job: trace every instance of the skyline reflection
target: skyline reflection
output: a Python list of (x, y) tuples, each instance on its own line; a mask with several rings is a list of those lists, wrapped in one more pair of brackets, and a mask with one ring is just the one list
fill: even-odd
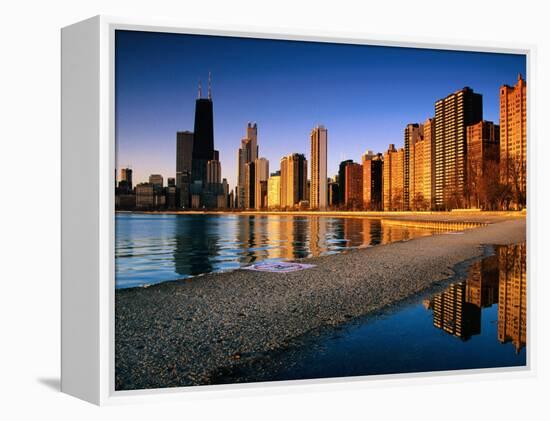
[(526, 291), (526, 243), (495, 247), (495, 254), (472, 264), (465, 281), (453, 283), (442, 292), (434, 295), (429, 299), (424, 300), (424, 309), (433, 311), (433, 326), (465, 341), (481, 333), (482, 319), (482, 309), (491, 307), (496, 304), (498, 317), (497, 340), (503, 344), (512, 343), (516, 352), (520, 352), (526, 344), (526, 316), (527, 312)]
[(333, 254), (356, 248), (361, 248), (432, 235), (443, 230), (423, 227), (410, 227), (401, 223), (389, 223), (381, 219), (266, 215), (159, 215), (117, 214), (116, 219), (116, 230), (115, 259), (117, 288), (125, 288), (179, 279), (206, 273), (232, 270), (263, 260), (289, 260)]

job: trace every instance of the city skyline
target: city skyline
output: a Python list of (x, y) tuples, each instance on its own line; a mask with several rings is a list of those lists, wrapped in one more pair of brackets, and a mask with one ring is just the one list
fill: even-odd
[[(318, 43), (117, 31), (116, 84), (117, 168), (121, 169), (128, 164), (134, 169), (134, 184), (147, 181), (150, 174), (162, 174), (165, 179), (175, 176), (175, 132), (193, 129), (194, 106), (197, 95), (198, 76), (203, 76), (203, 86), (209, 70), (213, 72), (214, 128), (216, 147), (220, 152), (222, 178), (227, 178), (231, 189), (235, 188), (237, 175), (236, 156), (247, 122), (254, 121), (258, 123), (259, 156), (268, 158), (272, 172), (278, 170), (280, 158), (290, 153), (302, 153), (310, 161), (310, 131), (314, 127), (323, 123), (329, 130), (328, 176), (336, 175), (340, 161), (351, 158), (358, 163), (366, 149), (384, 153), (389, 143), (402, 145), (403, 129), (409, 123), (420, 123), (434, 115), (434, 102), (467, 85), (483, 95), (483, 119), (499, 123), (499, 87), (504, 84), (513, 85), (518, 73), (525, 74), (525, 56), (517, 55)], [(313, 56), (322, 53), (326, 59), (321, 66), (304, 66)], [(181, 59), (194, 57), (179, 72), (176, 65)], [(269, 63), (280, 64), (270, 69)], [(241, 73), (233, 72), (237, 66)]]

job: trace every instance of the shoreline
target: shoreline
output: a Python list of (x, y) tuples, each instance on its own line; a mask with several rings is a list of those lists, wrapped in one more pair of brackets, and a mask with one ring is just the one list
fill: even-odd
[(527, 210), (517, 211), (492, 211), (470, 210), (440, 211), (340, 211), (311, 211), (307, 210), (283, 211), (258, 211), (254, 210), (238, 211), (232, 211), (228, 210), (220, 211), (208, 210), (172, 211), (168, 210), (164, 211), (131, 211), (117, 210), (114, 214), (157, 215), (200, 215), (223, 216), (299, 216), (322, 217), (353, 218), (366, 218), (396, 220), (411, 221), (428, 221), (451, 222), (459, 221), (464, 222), (471, 222), (492, 223), (506, 219), (525, 218), (527, 214)]
[(302, 259), (317, 266), (303, 271), (283, 274), (239, 270), (202, 276), (185, 280), (162, 283), (145, 287), (116, 290), (116, 346), (116, 389), (121, 390), (206, 384), (213, 383), (222, 371), (245, 364), (261, 354), (283, 348), (294, 339), (318, 328), (334, 326), (373, 312), (425, 290), (435, 282), (451, 277), (456, 264), (482, 256), (484, 244), (508, 244), (526, 241), (526, 218), (507, 217), (481, 227), (464, 231), (462, 235), (436, 235), (333, 255)]

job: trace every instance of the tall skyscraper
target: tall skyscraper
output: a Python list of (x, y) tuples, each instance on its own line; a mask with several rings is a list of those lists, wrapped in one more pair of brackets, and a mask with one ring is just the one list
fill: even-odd
[(278, 172), (272, 173), (268, 180), (268, 209), (276, 209), (280, 208), (281, 204), (281, 171), (276, 171)]
[(466, 130), (467, 126), (474, 124), (482, 120), (482, 96), (468, 87), (466, 87), (435, 102), (435, 205), (437, 209), (448, 209), (464, 207), (464, 187), (466, 179)]
[(211, 87), (211, 77), (209, 73), (208, 88), (208, 98), (202, 98), (202, 93), (200, 83), (199, 84), (198, 98), (196, 99), (192, 157), (192, 181), (195, 185), (198, 182), (205, 186), (207, 175), (207, 161), (214, 159), (214, 139), (213, 116), (213, 105)]
[(338, 203), (344, 206), (345, 202), (345, 188), (346, 182), (345, 171), (345, 167), (349, 164), (353, 163), (353, 160), (344, 160), (346, 161), (342, 161), (339, 165), (338, 178)]
[(411, 153), (416, 143), (422, 139), (423, 133), (423, 126), (416, 123), (406, 125), (404, 132), (404, 179), (403, 194), (404, 208), (405, 210), (410, 209), (410, 186), (411, 182), (414, 183), (414, 166), (411, 162)]
[(428, 209), (434, 209), (435, 175), (435, 118), (429, 118), (424, 122), (423, 147), (423, 166), (424, 164), (423, 173), (423, 198), (427, 205)]
[(269, 161), (264, 158), (257, 158), (255, 161), (255, 208), (259, 210), (267, 208), (267, 202), (268, 186), (267, 186), (269, 175)]
[(244, 209), (255, 209), (255, 179), (255, 162), (246, 162), (244, 172), (245, 173), (244, 194)]
[(294, 153), (283, 157), (280, 162), (281, 174), (281, 207), (284, 209), (291, 209), (297, 207), (301, 201), (306, 200), (307, 180), (307, 160), (303, 154)]
[(131, 168), (122, 168), (121, 171), (121, 175), (119, 183), (119, 189), (125, 193), (131, 192), (133, 189), (133, 172)]
[(375, 154), (371, 151), (367, 151), (362, 157), (363, 179), (363, 208), (366, 210), (382, 210), (382, 205), (383, 185), (382, 181), (383, 177), (383, 157), (381, 153)]
[(480, 121), (480, 122), (467, 127), (467, 171), (466, 194), (467, 206), (479, 208), (483, 207), (487, 209), (491, 207), (490, 198), (487, 192), (495, 186), (499, 178), (499, 157), (500, 153), (499, 138), (499, 126), (489, 121)]
[(257, 124), (248, 122), (246, 132), (246, 137), (241, 140), (241, 145), (238, 151), (237, 158), (237, 208), (245, 208), (245, 167), (247, 163), (254, 162), (257, 158), (259, 149), (257, 143)]
[(361, 164), (355, 163), (353, 162), (345, 166), (345, 176), (346, 180), (345, 189), (345, 206), (351, 209), (356, 209), (361, 207), (363, 203), (363, 169)]
[(519, 73), (516, 85), (512, 87), (505, 85), (500, 88), (500, 153), (501, 181), (513, 187), (514, 193), (514, 200), (516, 207), (524, 207), (526, 200), (527, 156), (527, 136), (526, 121), (527, 117), (526, 104), (526, 95), (527, 91), (526, 82)]
[(404, 210), (404, 201), (403, 197), (404, 185), (404, 148), (396, 149), (394, 144), (390, 144), (388, 149), (384, 154), (383, 177), (383, 206), (385, 211), (400, 211)]
[(179, 207), (184, 208), (188, 208), (190, 205), (190, 188), (192, 168), (193, 150), (193, 133), (189, 131), (182, 131), (177, 132), (176, 141), (177, 139), (176, 151), (176, 186), (180, 192), (179, 197)]
[(311, 143), (311, 182), (310, 205), (311, 209), (316, 209), (325, 210), (327, 205), (327, 148), (328, 136), (327, 129), (323, 126), (318, 126), (311, 131), (310, 139)]

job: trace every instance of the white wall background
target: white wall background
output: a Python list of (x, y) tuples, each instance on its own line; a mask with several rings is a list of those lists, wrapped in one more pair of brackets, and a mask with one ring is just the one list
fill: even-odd
[[(542, 261), (548, 253), (543, 247), (548, 225), (542, 218), (548, 205), (548, 164), (543, 165), (542, 156), (550, 157), (548, 128), (543, 126), (549, 121), (550, 34), (548, 16), (541, 1), (413, 1), (368, 1), (228, 0), (193, 1), (177, 0), (15, 1), (2, 1), (0, 31), (0, 168), (2, 184), (0, 196), (0, 261), (2, 270), (0, 296), (0, 375), (1, 389), (0, 419), (135, 419), (299, 419), (345, 419), (356, 418), (387, 419), (542, 419), (549, 414), (548, 325), (549, 275)], [(185, 24), (210, 23), (277, 27), (359, 32), (384, 36), (405, 36), (456, 39), (466, 44), (471, 40), (531, 43), (537, 45), (536, 70), (536, 99), (532, 123), (538, 122), (531, 147), (536, 146), (534, 182), (537, 190), (531, 191), (531, 213), (536, 239), (536, 249), (531, 248), (532, 277), (538, 282), (534, 296), (538, 310), (533, 340), (538, 356), (538, 375), (533, 378), (514, 380), (492, 380), (457, 382), (449, 378), (442, 384), (422, 384), (378, 387), (355, 385), (345, 390), (325, 389), (304, 393), (281, 394), (272, 389), (251, 397), (99, 409), (59, 393), (60, 193), (60, 103), (60, 27), (99, 14), (176, 19)]]

